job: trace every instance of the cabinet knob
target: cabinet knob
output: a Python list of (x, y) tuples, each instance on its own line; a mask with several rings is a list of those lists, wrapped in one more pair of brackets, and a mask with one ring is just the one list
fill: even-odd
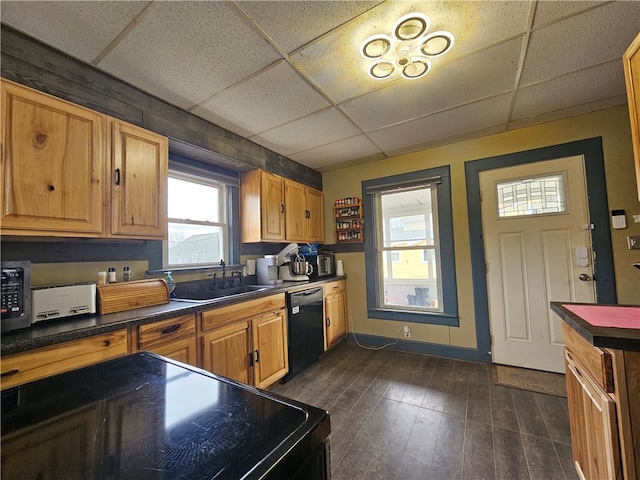
[(11, 376), (15, 374), (19, 373), (19, 369), (13, 369), (6, 372), (2, 372), (0, 375), (0, 377), (6, 377)]
[(255, 353), (256, 356), (255, 363), (259, 363), (259, 350), (257, 349), (256, 348)]
[(326, 325), (327, 327), (330, 326), (330, 319), (328, 316), (326, 319)]
[(161, 333), (163, 334), (167, 334), (172, 333), (180, 329), (181, 325), (179, 324), (176, 324), (169, 326), (162, 330)]
[(115, 171), (115, 185), (118, 185), (119, 187), (121, 180), (121, 170), (120, 168), (116, 168)]
[(56, 188), (52, 185), (48, 185), (47, 188), (50, 191), (54, 191), (55, 189)]
[(110, 340), (104, 340), (103, 345), (104, 343), (105, 348), (106, 347), (110, 346), (111, 342)]

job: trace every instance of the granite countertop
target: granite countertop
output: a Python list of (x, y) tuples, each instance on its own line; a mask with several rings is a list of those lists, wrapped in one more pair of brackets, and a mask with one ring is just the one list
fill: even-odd
[(640, 306), (634, 305), (602, 305), (566, 302), (551, 302), (551, 309), (591, 344), (598, 347), (609, 348), (624, 350), (640, 351)]
[[(330, 433), (330, 419), (327, 411), (254, 388), (148, 352), (134, 354), (8, 389), (2, 392), (2, 477), (22, 478), (40, 473), (53, 478), (99, 478), (113, 476), (119, 478), (208, 479), (212, 478), (241, 479), (294, 478), (302, 475), (299, 471), (305, 460), (312, 459)], [(57, 462), (49, 462), (45, 450), (56, 451)]]
[(98, 314), (78, 316), (64, 319), (39, 322), (27, 328), (4, 333), (0, 336), (0, 356), (8, 355), (79, 339), (110, 332), (131, 326), (146, 324), (210, 309), (243, 302), (280, 293), (284, 293), (320, 285), (329, 282), (344, 279), (346, 276), (333, 276), (320, 279), (300, 282), (285, 282), (271, 286), (267, 290), (256, 291), (237, 296), (215, 298), (209, 301), (195, 303), (172, 299), (170, 303), (103, 315)]

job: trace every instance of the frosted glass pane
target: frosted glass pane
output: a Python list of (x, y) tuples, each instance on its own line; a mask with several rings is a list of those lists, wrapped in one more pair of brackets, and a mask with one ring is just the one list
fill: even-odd
[(523, 179), (497, 183), (496, 187), (498, 202), (498, 217), (506, 217), (523, 216), (565, 212), (566, 208), (565, 197), (564, 174)]

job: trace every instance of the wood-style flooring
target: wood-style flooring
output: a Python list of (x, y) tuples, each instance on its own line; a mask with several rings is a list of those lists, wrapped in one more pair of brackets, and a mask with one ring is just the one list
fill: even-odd
[(273, 392), (328, 410), (331, 418), (331, 460), (333, 480), (378, 479), (430, 479), (439, 480), (462, 479), (548, 480), (557, 479), (577, 479), (572, 459), (566, 399), (492, 384), (490, 365), (415, 354), (385, 349), (376, 351), (362, 348), (352, 342), (344, 342), (325, 354), (318, 362), (287, 383), (276, 386)]

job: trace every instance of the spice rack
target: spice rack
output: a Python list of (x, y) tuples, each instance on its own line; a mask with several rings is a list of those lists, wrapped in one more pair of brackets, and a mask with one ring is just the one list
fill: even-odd
[(336, 226), (336, 243), (362, 243), (364, 240), (364, 231), (362, 205), (359, 197), (349, 197), (336, 200), (334, 204), (334, 210)]

